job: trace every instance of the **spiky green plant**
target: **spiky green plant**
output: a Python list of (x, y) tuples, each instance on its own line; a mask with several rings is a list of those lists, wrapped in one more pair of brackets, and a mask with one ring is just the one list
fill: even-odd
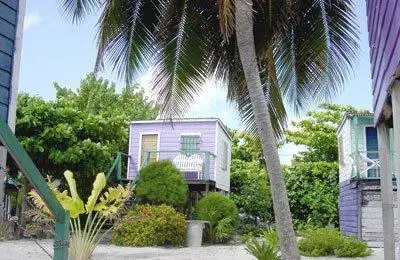
[(247, 251), (259, 260), (280, 260), (281, 258), (279, 254), (279, 240), (277, 232), (273, 228), (269, 228), (262, 232), (262, 236), (260, 238), (252, 236), (248, 237), (245, 242)]
[[(69, 252), (72, 260), (85, 260), (90, 258), (94, 250), (104, 235), (98, 236), (107, 220), (111, 220), (117, 217), (118, 213), (124, 209), (125, 202), (131, 195), (131, 191), (130, 186), (124, 187), (120, 185), (116, 187), (110, 187), (101, 195), (106, 183), (106, 178), (104, 173), (97, 174), (90, 196), (85, 205), (77, 192), (75, 180), (71, 171), (67, 171), (63, 173), (67, 181), (70, 195), (67, 190), (60, 192), (55, 182), (47, 182), (50, 188), (65, 210), (69, 211), (71, 217), (70, 222), (71, 235), (70, 237)], [(50, 210), (36, 191), (34, 190), (28, 193), (29, 198), (33, 201), (34, 205), (44, 213), (51, 216)], [(87, 214), (85, 225), (81, 225), (81, 221), (79, 215)]]

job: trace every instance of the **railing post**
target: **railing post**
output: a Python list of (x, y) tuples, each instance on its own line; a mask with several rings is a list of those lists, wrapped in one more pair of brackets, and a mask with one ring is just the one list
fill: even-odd
[(122, 160), (121, 156), (122, 157), (120, 152), (117, 152), (117, 180), (118, 180), (121, 185), (122, 183)]
[(207, 180), (211, 179), (209, 178), (210, 170), (210, 152), (206, 152), (204, 153), (205, 157), (205, 161), (204, 166), (205, 170), (204, 171), (203, 179)]
[(145, 161), (144, 159), (143, 165), (146, 165), (150, 163), (151, 153), (149, 150), (147, 153), (146, 151)]
[(65, 219), (56, 221), (55, 226), (55, 230), (54, 249), (54, 259), (57, 260), (64, 260), (68, 259), (69, 236), (69, 212), (64, 213), (64, 218)]

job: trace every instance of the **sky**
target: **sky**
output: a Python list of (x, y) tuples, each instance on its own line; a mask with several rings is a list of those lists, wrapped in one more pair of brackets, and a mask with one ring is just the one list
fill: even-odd
[[(54, 81), (62, 86), (77, 89), (81, 80), (93, 69), (96, 53), (96, 16), (91, 16), (79, 25), (73, 25), (62, 16), (56, 0), (48, 1), (27, 1), (25, 16), (21, 61), (19, 90), (33, 95), (37, 95), (46, 99), (53, 99), (55, 96)], [(359, 59), (354, 67), (354, 73), (345, 86), (340, 94), (331, 101), (335, 103), (352, 105), (358, 108), (372, 109), (371, 79), (370, 71), (368, 37), (365, 1), (356, 0), (356, 12), (360, 29), (360, 54)], [(243, 129), (238, 116), (233, 105), (227, 103), (225, 91), (208, 83), (203, 94), (196, 98), (196, 102), (187, 113), (186, 117), (219, 117), (228, 127), (236, 129)], [(288, 164), (293, 154), (301, 150), (301, 147), (290, 144), (285, 146), (279, 151), (282, 163)], [(100, 75), (117, 84), (117, 88), (123, 86), (122, 81), (111, 71), (106, 71)], [(150, 74), (140, 76), (137, 81), (146, 89), (150, 78)], [(289, 120), (298, 120), (305, 116), (305, 111), (297, 117), (289, 112)]]

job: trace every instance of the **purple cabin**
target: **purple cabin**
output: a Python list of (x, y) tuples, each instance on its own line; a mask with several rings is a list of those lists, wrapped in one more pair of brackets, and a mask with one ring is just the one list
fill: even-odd
[(127, 178), (134, 179), (137, 175), (138, 170), (144, 165), (159, 160), (171, 160), (182, 173), (188, 182), (190, 190), (202, 191), (215, 190), (229, 192), (230, 186), (231, 139), (228, 130), (220, 120), (216, 118), (184, 118), (171, 121), (160, 120), (142, 121), (133, 121), (130, 126), (129, 149), (129, 156)]

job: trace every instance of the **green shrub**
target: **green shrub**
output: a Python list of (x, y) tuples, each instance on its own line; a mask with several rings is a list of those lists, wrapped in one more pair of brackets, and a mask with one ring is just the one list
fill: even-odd
[(164, 204), (176, 206), (185, 204), (187, 200), (188, 188), (188, 184), (184, 179), (181, 172), (173, 165), (173, 163), (167, 160), (162, 160), (148, 165), (142, 168), (139, 172), (139, 176), (136, 188), (136, 194), (144, 203), (155, 204), (157, 205)]
[(277, 260), (281, 259), (279, 255), (279, 240), (277, 232), (273, 228), (268, 228), (262, 232), (262, 236), (260, 238), (250, 235), (249, 234), (245, 240), (246, 248), (247, 251), (259, 260)]
[(227, 197), (216, 192), (212, 192), (214, 193), (210, 193), (199, 201), (195, 208), (195, 217), (201, 220), (208, 221), (210, 225), (206, 225), (206, 235), (210, 242), (227, 242), (234, 232), (238, 222), (238, 210), (234, 202)]
[(358, 240), (354, 237), (352, 236), (347, 238), (338, 246), (338, 247), (335, 251), (335, 255), (339, 257), (359, 257), (368, 256), (372, 254), (372, 250), (368, 248), (368, 246), (366, 242)]
[(165, 205), (154, 206), (144, 205), (139, 205), (133, 210), (129, 211), (123, 220), (117, 224), (112, 234), (112, 243), (125, 246), (146, 246), (169, 245), (183, 245), (185, 240), (185, 216), (169, 206)]
[(309, 229), (302, 232), (302, 238), (298, 244), (299, 250), (302, 255), (309, 256), (327, 256), (331, 255), (342, 256), (349, 256), (353, 257), (370, 255), (372, 251), (370, 250), (365, 242), (357, 240), (356, 238), (352, 237), (347, 238), (342, 235), (339, 230), (331, 227), (324, 227), (326, 228)]

